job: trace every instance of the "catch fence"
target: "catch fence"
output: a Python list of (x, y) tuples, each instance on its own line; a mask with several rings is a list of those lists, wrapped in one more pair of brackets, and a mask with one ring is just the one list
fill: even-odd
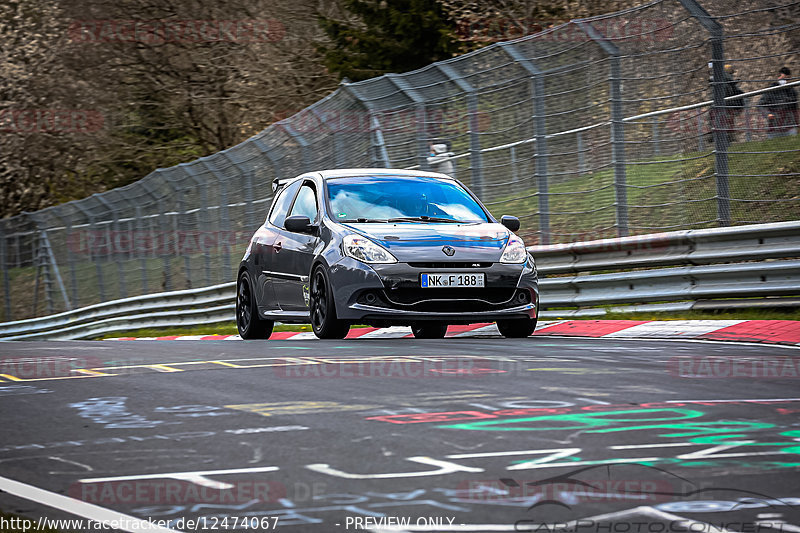
[[(356, 83), (343, 83), (334, 93), (232, 148), (191, 162), (155, 171), (134, 184), (50, 208), (0, 221), (0, 261), (4, 299), (0, 321), (22, 319), (137, 295), (207, 286), (232, 281), (248, 239), (267, 214), (273, 179), (319, 169), (363, 167), (447, 169), (472, 188), (495, 215), (512, 214), (522, 219), (521, 234), (529, 245), (561, 243), (658, 232), (800, 219), (800, 145), (794, 124), (796, 112), (769, 103), (799, 82), (771, 88), (781, 66), (800, 71), (800, 3), (763, 2), (747, 7), (720, 0), (659, 0), (622, 12), (564, 23), (530, 36), (495, 43), (474, 52), (409, 73), (391, 74)], [(433, 145), (445, 145), (444, 156), (431, 159)], [(467, 25), (469, 38), (481, 37), (481, 29)], [(745, 94), (729, 94), (735, 86)]]

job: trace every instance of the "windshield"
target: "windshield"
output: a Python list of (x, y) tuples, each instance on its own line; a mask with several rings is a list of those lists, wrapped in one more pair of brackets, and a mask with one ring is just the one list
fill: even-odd
[(332, 217), (340, 222), (383, 222), (414, 221), (455, 222), (489, 222), (488, 217), (480, 206), (463, 187), (454, 181), (429, 177), (373, 176), (357, 176), (359, 177), (337, 178), (326, 181)]

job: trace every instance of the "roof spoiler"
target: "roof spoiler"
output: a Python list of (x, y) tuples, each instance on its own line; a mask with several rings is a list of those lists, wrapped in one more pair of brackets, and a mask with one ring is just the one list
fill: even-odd
[(275, 178), (272, 182), (272, 189), (273, 193), (274, 193), (296, 178)]

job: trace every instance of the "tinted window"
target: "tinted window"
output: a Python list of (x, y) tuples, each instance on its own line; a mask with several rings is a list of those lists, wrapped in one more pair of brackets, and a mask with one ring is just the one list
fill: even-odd
[(360, 218), (385, 220), (394, 218), (427, 216), (463, 222), (487, 222), (488, 218), (481, 207), (464, 188), (454, 181), (428, 177), (374, 176), (361, 176), (350, 178), (340, 178), (328, 180), (327, 185), (332, 218), (341, 221), (354, 221)]
[(300, 186), (300, 182), (298, 181), (282, 189), (273, 203), (273, 207), (269, 216), (269, 222), (278, 227), (282, 227), (289, 206), (297, 190)]
[(316, 219), (318, 210), (317, 208), (316, 195), (314, 190), (310, 185), (306, 184), (301, 187), (289, 216), (302, 215), (308, 217), (312, 222)]

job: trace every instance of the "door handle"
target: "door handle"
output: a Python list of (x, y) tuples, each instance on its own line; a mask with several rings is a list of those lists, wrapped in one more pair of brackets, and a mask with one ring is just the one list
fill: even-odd
[(280, 251), (282, 248), (282, 243), (280, 242), (278, 242), (273, 245), (275, 252), (280, 252)]

